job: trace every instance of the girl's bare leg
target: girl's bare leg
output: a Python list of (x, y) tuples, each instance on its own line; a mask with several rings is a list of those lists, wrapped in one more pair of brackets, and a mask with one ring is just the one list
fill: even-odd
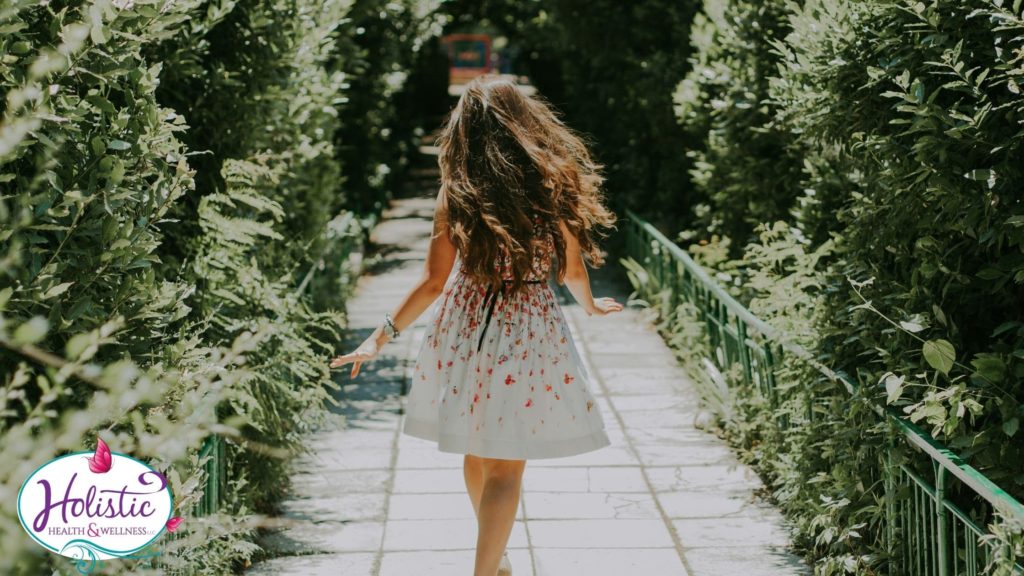
[(479, 519), (479, 509), (481, 497), (483, 489), (483, 463), (480, 457), (470, 454), (466, 454), (464, 460), (464, 476), (468, 494), (476, 517)]
[(520, 499), (522, 475), (527, 461), (484, 458), (480, 458), (480, 466), (482, 474), (482, 488), (477, 512), (478, 530), (474, 576), (495, 576), (502, 556), (506, 548), (514, 522)]

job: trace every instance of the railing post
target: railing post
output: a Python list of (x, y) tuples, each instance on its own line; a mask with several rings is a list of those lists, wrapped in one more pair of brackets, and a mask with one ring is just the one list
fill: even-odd
[(946, 509), (944, 505), (945, 498), (947, 473), (945, 468), (936, 465), (935, 482), (935, 503), (936, 509), (937, 535), (936, 550), (938, 570), (938, 576), (949, 576), (949, 564), (948, 543), (949, 535), (948, 530), (949, 526), (946, 520)]
[(736, 317), (738, 348), (737, 353), (739, 354), (740, 360), (743, 370), (745, 382), (747, 386), (753, 385), (753, 378), (749, 350), (747, 347), (747, 327), (742, 318), (737, 315)]

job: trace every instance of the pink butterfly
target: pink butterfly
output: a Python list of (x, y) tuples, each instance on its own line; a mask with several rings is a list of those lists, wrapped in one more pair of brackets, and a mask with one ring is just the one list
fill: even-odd
[(184, 519), (181, 517), (173, 517), (168, 520), (166, 524), (166, 529), (170, 532), (174, 533), (179, 526), (180, 526)]
[(101, 438), (97, 438), (97, 447), (93, 457), (86, 457), (89, 463), (90, 470), (94, 473), (100, 474), (108, 472), (111, 468), (112, 464), (112, 457), (108, 446)]

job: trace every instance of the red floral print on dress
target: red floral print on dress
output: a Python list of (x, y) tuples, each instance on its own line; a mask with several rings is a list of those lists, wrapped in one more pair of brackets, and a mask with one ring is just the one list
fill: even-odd
[[(461, 436), (471, 435), (484, 446), (493, 441), (504, 444), (519, 441), (543, 444), (585, 437), (597, 427), (598, 412), (587, 388), (573, 345), (571, 334), (551, 284), (542, 282), (525, 285), (520, 292), (504, 294), (498, 299), (490, 322), (484, 322), (486, 288), (464, 274), (457, 274), (447, 282), (439, 308), (427, 330), (424, 345), (414, 367), (414, 386), (410, 395), (422, 398), (407, 405), (407, 414), (425, 423), (435, 420), (441, 434)], [(529, 280), (550, 279), (552, 250), (542, 251)], [(538, 390), (556, 400), (537, 403)], [(464, 401), (453, 397), (463, 391), (458, 388), (465, 388)], [(509, 426), (503, 426), (506, 418), (511, 419)], [(478, 388), (470, 388), (475, 379)], [(488, 332), (480, 334), (486, 324)]]

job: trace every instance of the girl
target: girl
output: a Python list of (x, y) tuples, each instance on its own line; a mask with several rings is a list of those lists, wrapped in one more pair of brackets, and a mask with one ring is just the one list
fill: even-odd
[[(596, 266), (604, 263), (593, 236), (598, 226), (612, 228), (616, 218), (601, 204), (599, 167), (591, 158), (581, 139), (568, 129), (542, 101), (523, 95), (511, 81), (484, 75), (471, 82), (450, 115), (440, 139), (441, 188), (435, 203), (434, 225), (423, 278), (375, 332), (353, 352), (333, 359), (331, 368), (352, 363), (351, 377), (358, 375), (362, 364), (374, 358), (382, 345), (408, 327), (441, 296), (417, 358), (402, 433), (438, 442), (439, 451), (464, 454), (464, 478), (478, 522), (474, 576), (510, 575), (511, 569), (505, 549), (514, 523), (525, 464), (527, 459), (563, 457), (596, 450), (610, 444), (589, 380), (548, 280), (557, 258), (557, 277), (588, 314), (604, 315), (623, 309), (614, 299), (592, 297), (585, 260)], [(457, 273), (448, 278), (457, 261)]]

